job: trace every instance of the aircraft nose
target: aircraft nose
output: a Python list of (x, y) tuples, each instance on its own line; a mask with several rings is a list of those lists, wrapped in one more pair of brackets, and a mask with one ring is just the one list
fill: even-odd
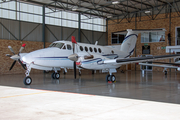
[(73, 54), (69, 56), (68, 55), (68, 59), (69, 59), (76, 62), (78, 59), (78, 55), (77, 54)]
[(26, 56), (25, 54), (22, 58), (22, 61), (26, 63), (31, 63), (30, 59), (31, 61), (30, 57), (32, 56), (28, 54)]

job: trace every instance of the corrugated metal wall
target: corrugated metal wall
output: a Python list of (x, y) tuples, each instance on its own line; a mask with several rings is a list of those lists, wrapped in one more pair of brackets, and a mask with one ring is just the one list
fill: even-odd
[[(37, 41), (41, 42), (42, 40), (42, 24), (41, 24), (26, 22), (21, 21), (21, 22), (13, 20), (5, 19), (0, 19), (0, 39), (14, 40), (18, 39), (25, 41)], [(71, 36), (75, 36), (77, 41), (78, 41), (78, 29), (72, 28), (63, 27), (59, 26), (46, 25), (45, 30), (45, 41), (48, 42), (52, 42), (57, 40), (61, 40), (61, 38), (64, 40), (71, 40)], [(105, 32), (101, 32), (86, 30), (81, 30), (81, 42), (85, 43), (89, 43), (89, 42), (93, 44), (98, 40), (98, 44), (103, 45), (107, 45), (108, 43), (106, 39), (106, 34)], [(19, 30), (19, 26), (21, 26), (20, 28)], [(21, 34), (18, 33), (20, 32)]]

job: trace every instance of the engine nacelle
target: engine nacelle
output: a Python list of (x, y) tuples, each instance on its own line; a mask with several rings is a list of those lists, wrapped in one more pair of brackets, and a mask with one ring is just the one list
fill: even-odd
[(108, 70), (113, 68), (117, 68), (121, 66), (120, 65), (106, 64), (104, 62), (105, 60), (109, 60), (110, 59), (101, 55), (93, 54), (85, 54), (87, 55), (78, 54), (79, 57), (77, 61), (76, 60), (76, 65), (79, 67), (86, 69), (100, 70), (104, 70), (108, 69)]

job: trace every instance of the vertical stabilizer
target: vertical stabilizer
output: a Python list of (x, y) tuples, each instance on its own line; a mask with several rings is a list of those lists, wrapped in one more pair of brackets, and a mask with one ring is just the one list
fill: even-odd
[(134, 51), (137, 39), (139, 33), (146, 32), (152, 32), (167, 31), (164, 29), (148, 29), (144, 30), (146, 29), (141, 30), (137, 30), (127, 29), (127, 31), (128, 31), (126, 36), (122, 44), (121, 45), (121, 49), (120, 50), (124, 52), (127, 52), (127, 56), (125, 57), (128, 57), (132, 55)]
[(137, 39), (138, 35), (139, 32), (135, 31), (134, 31), (131, 29), (127, 29), (128, 32), (122, 44), (121, 45), (121, 51), (126, 52), (128, 53), (127, 57), (131, 56), (133, 54)]

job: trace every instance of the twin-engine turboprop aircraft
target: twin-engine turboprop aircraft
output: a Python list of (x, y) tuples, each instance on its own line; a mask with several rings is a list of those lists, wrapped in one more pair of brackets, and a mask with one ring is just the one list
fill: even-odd
[(26, 76), (24, 79), (24, 84), (26, 85), (30, 85), (32, 81), (31, 77), (29, 76), (31, 69), (32, 68), (42, 70), (52, 70), (56, 71), (52, 74), (53, 79), (57, 79), (61, 76), (60, 75), (57, 71), (61, 68), (66, 69), (76, 69), (76, 68), (80, 69), (85, 68), (83, 69), (98, 70), (102, 70), (102, 72), (109, 72), (109, 73), (106, 78), (107, 81), (110, 81), (115, 82), (116, 78), (115, 77), (112, 73), (115, 73), (117, 68), (124, 64), (134, 63), (136, 62), (151, 61), (159, 59), (163, 59), (180, 57), (180, 55), (171, 55), (159, 56), (135, 58), (128, 58), (133, 54), (137, 39), (138, 35), (138, 33), (143, 32), (152, 32), (161, 31), (164, 29), (146, 30), (134, 30), (128, 29), (127, 32), (128, 32), (122, 44), (121, 45), (107, 46), (102, 46), (95, 44), (94, 46), (93, 44), (77, 43), (76, 42), (74, 37), (72, 37), (72, 42), (76, 44), (73, 44), (69, 41), (56, 41), (52, 43), (49, 47), (24, 54), (20, 53), (20, 51), (18, 55), (23, 64), (26, 64)]

